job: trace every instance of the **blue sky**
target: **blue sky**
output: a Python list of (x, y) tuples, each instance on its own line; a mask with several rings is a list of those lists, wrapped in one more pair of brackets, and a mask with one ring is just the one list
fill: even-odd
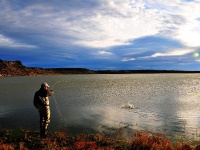
[(57, 67), (74, 68), (86, 68), (94, 70), (104, 70), (151, 69), (178, 70), (200, 70), (200, 56), (197, 55), (200, 53), (200, 0), (112, 0), (23, 0), (0, 0), (0, 59), (7, 60), (21, 60), (24, 65), (31, 67), (53, 68)]

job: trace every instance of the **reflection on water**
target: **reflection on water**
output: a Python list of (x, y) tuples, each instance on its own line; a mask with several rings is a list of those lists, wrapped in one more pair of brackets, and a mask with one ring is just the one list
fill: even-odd
[[(155, 132), (165, 132), (168, 134), (182, 134), (196, 139), (199, 138), (200, 130), (200, 115), (199, 101), (200, 97), (199, 90), (199, 74), (127, 74), (125, 75), (74, 75), (52, 76), (28, 77), (16, 77), (0, 78), (0, 120), (1, 118), (0, 128), (23, 128), (38, 129), (38, 122), (39, 116), (32, 103), (34, 94), (39, 88), (41, 83), (45, 81), (52, 85), (53, 89), (55, 92), (55, 98), (50, 97), (51, 107), (51, 122), (49, 128), (51, 130), (56, 130), (65, 127), (71, 132), (86, 132), (104, 131), (122, 127), (133, 130), (147, 130)], [(57, 111), (56, 104), (54, 99), (57, 103), (61, 112), (61, 116)]]

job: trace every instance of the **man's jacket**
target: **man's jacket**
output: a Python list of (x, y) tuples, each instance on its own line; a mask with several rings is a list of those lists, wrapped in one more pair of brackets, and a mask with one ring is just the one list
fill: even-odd
[(40, 105), (41, 106), (49, 106), (49, 101), (48, 96), (51, 96), (55, 93), (53, 91), (45, 90), (44, 91), (41, 87), (40, 90), (39, 90), (36, 92), (35, 93), (33, 102), (35, 107), (38, 109)]

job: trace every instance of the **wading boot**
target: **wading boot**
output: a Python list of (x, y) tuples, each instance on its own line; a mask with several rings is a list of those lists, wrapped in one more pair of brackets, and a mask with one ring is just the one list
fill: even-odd
[(42, 138), (46, 138), (46, 132), (45, 127), (41, 126), (40, 129), (40, 137)]

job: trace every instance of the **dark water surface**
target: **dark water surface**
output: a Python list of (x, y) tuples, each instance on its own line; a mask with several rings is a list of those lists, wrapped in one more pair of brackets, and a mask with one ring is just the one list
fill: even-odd
[[(49, 130), (56, 130), (61, 128), (65, 128), (74, 133), (102, 131), (110, 131), (116, 128), (126, 127), (126, 129), (133, 130), (146, 130), (156, 132), (164, 132), (168, 134), (182, 134), (192, 138), (198, 139), (200, 131), (200, 74), (126, 74), (124, 75), (72, 75), (50, 76), (28, 77), (14, 77), (0, 78), (0, 128), (6, 128), (17, 129), (21, 128), (38, 129), (39, 127), (38, 121), (39, 117), (37, 110), (33, 107), (33, 97), (35, 92), (39, 89), (42, 82), (48, 82), (55, 92), (55, 97), (50, 97), (51, 115), (51, 122), (49, 126)], [(128, 106), (135, 107), (129, 110)], [(59, 109), (61, 113), (59, 115), (58, 111)]]

